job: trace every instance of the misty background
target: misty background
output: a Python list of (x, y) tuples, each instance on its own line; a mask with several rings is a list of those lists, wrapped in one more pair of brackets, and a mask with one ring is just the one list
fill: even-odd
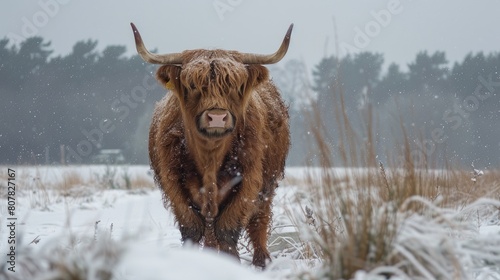
[[(313, 163), (316, 157), (311, 130), (315, 127), (325, 128), (328, 142), (332, 149), (338, 144), (334, 110), (341, 91), (344, 96), (347, 113), (358, 136), (363, 138), (367, 121), (374, 124), (377, 147), (381, 161), (389, 152), (402, 148), (401, 124), (408, 130), (414, 160), (433, 159), (439, 162), (451, 161), (461, 166), (500, 167), (500, 72), (500, 38), (497, 34), (499, 2), (444, 1), (437, 3), (426, 1), (322, 1), (307, 4), (300, 1), (246, 1), (242, 0), (149, 2), (145, 5), (130, 1), (112, 2), (57, 0), (41, 0), (37, 2), (8, 3), (0, 13), (0, 97), (0, 164), (55, 164), (96, 163), (102, 161), (102, 153), (118, 153), (124, 158), (112, 159), (125, 163), (147, 164), (147, 134), (154, 104), (167, 92), (153, 80), (157, 66), (145, 64), (135, 53), (129, 22), (136, 22), (148, 48), (160, 52), (175, 52), (196, 48), (215, 48), (234, 49), (244, 52), (271, 53), (278, 47), (289, 24), (295, 23), (290, 50), (284, 60), (268, 67), (275, 82), (290, 106), (292, 143), (288, 164), (302, 166)], [(321, 116), (322, 123), (311, 123), (305, 116), (316, 113)], [(372, 112), (373, 117), (367, 120), (367, 112)]]

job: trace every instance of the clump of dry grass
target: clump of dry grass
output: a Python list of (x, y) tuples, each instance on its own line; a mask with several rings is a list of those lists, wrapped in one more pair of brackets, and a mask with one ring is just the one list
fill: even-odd
[(40, 208), (44, 210), (48, 210), (48, 206), (53, 202), (54, 197), (50, 193), (50, 189), (48, 184), (42, 180), (38, 169), (34, 177), (28, 177), (27, 180), (26, 185), (29, 192), (30, 200), (30, 204), (31, 208)]
[(154, 187), (154, 183), (152, 177), (148, 177), (145, 175), (130, 174), (128, 166), (122, 166), (120, 169), (116, 166), (110, 166), (108, 165), (104, 167), (104, 172), (94, 174), (94, 178), (101, 189), (116, 189), (137, 190), (150, 189)]
[(84, 179), (80, 173), (75, 170), (69, 170), (62, 173), (61, 177), (61, 181), (54, 182), (54, 188), (61, 196), (68, 197), (77, 197), (86, 196), (90, 194), (89, 190), (85, 187), (92, 183), (88, 180)]
[[(16, 191), (16, 195), (28, 195), (30, 202), (30, 207), (35, 209), (46, 210), (50, 210), (51, 205), (55, 202), (65, 200), (78, 203), (82, 199), (86, 200), (97, 192), (110, 189), (124, 189), (140, 193), (154, 188), (153, 178), (145, 173), (133, 172), (129, 172), (128, 166), (89, 166), (89, 168), (84, 167), (62, 166), (43, 166), (29, 167), (20, 166), (15, 168), (18, 172), (15, 182), (17, 186)], [(7, 183), (7, 177), (5, 177), (4, 183)], [(86, 170), (89, 174), (84, 174)], [(2, 182), (0, 182), (0, 187), (2, 186)]]
[[(315, 140), (322, 174), (311, 174), (307, 179), (312, 207), (304, 211), (306, 219), (311, 225), (305, 239), (312, 241), (312, 254), (323, 262), (323, 271), (315, 278), (338, 279), (351, 279), (361, 271), (369, 271), (371, 275), (398, 276), (404, 279), (468, 279), (472, 274), (464, 268), (480, 268), (485, 261), (500, 266), (500, 260), (491, 249), (500, 250), (500, 237), (491, 242), (471, 232), (471, 215), (480, 209), (487, 209), (500, 212), (500, 173), (493, 171), (487, 172), (479, 178), (469, 170), (454, 169), (449, 166), (438, 170), (427, 161), (419, 165), (412, 157), (412, 148), (403, 124), (400, 131), (404, 137), (403, 149), (387, 157), (390, 166), (377, 161), (372, 110), (366, 111), (363, 141), (353, 130), (343, 103), (342, 90), (339, 90), (339, 101), (335, 108), (338, 132), (337, 158), (333, 158), (325, 133), (318, 124), (322, 121), (317, 113), (309, 117), (312, 121), (311, 130)], [(474, 242), (487, 243), (487, 250), (483, 255), (480, 245), (470, 249)], [(344, 166), (349, 167), (340, 171), (333, 166)], [(464, 246), (469, 248), (468, 252), (461, 250)], [(477, 225), (481, 222), (478, 214)], [(463, 258), (462, 254), (472, 254)], [(298, 228), (304, 227), (296, 222)], [(479, 259), (473, 258), (480, 255)]]
[(62, 175), (61, 188), (62, 189), (67, 189), (75, 187), (79, 187), (84, 185), (88, 182), (81, 176), (81, 174), (74, 170), (70, 170), (68, 171), (63, 173)]
[(137, 175), (132, 177), (130, 181), (131, 189), (154, 189), (155, 187), (154, 181), (153, 181), (152, 177), (149, 177), (145, 175)]
[(16, 265), (16, 272), (8, 271), (6, 267), (7, 262), (3, 261), (0, 267), (0, 278), (10, 280), (41, 279), (70, 279), (74, 280), (95, 279), (109, 280), (113, 279), (117, 279), (114, 270), (125, 253), (127, 246), (126, 239), (120, 242), (114, 241), (111, 237), (112, 228), (108, 231), (98, 232), (98, 222), (96, 222), (94, 237), (72, 234), (63, 234), (57, 238), (52, 238), (41, 247), (36, 241), (29, 244), (21, 244), (17, 246)]

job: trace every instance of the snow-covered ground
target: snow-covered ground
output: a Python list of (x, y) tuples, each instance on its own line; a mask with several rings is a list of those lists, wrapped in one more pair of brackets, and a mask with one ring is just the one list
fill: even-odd
[[(241, 249), (243, 266), (224, 256), (194, 248), (181, 248), (180, 235), (171, 213), (164, 208), (161, 193), (154, 185), (148, 166), (116, 166), (48, 167), (39, 167), (20, 167), (12, 168), (15, 172), (15, 203), (15, 218), (16, 252), (17, 256), (15, 268), (16, 272), (5, 274), (10, 276), (22, 275), (23, 266), (19, 250), (27, 247), (36, 252), (45, 250), (49, 251), (59, 246), (72, 251), (69, 255), (77, 259), (82, 257), (84, 250), (94, 250), (87, 247), (87, 243), (110, 239), (126, 247), (124, 255), (114, 271), (115, 279), (268, 279), (275, 276), (278, 269), (270, 270), (266, 272), (258, 272), (251, 268), (248, 261), (252, 259), (247, 250)], [(0, 233), (0, 250), (3, 259), (10, 246), (8, 240), (11, 233), (7, 228), (9, 213), (7, 198), (7, 175), (1, 177), (0, 213), (2, 225)], [(282, 186), (276, 198), (277, 205), (275, 212), (276, 224), (280, 224), (278, 231), (286, 231), (288, 221), (282, 206), (290, 197), (287, 193), (292, 187)], [(295, 266), (294, 262), (277, 260), (275, 265), (282, 272), (291, 270), (290, 266)], [(131, 183), (131, 188), (126, 190), (126, 177)], [(136, 187), (137, 181), (146, 186)], [(6, 175), (8, 167), (4, 167), (4, 171)], [(2, 268), (8, 269), (10, 264)]]
[[(305, 176), (307, 170), (299, 168), (287, 168), (287, 178), (277, 191), (274, 203), (273, 229), (270, 248), (275, 259), (267, 271), (257, 271), (248, 264), (252, 257), (245, 247), (241, 246), (242, 265), (224, 256), (194, 248), (181, 248), (180, 235), (171, 213), (164, 208), (160, 191), (155, 187), (147, 166), (94, 166), (42, 167), (12, 167), (15, 172), (15, 186), (15, 208), (14, 216), (8, 207), (8, 167), (2, 167), (0, 203), (1, 228), (0, 233), (1, 270), (0, 278), (7, 276), (13, 279), (22, 279), (23, 271), (29, 270), (31, 265), (49, 266), (55, 263), (43, 263), (43, 257), (89, 269), (86, 275), (100, 275), (99, 267), (112, 267), (114, 279), (291, 279), (305, 271), (313, 272), (320, 267), (310, 260), (302, 260), (298, 257), (300, 248), (295, 246), (298, 228), (290, 221), (290, 212), (300, 213), (304, 205), (297, 203), (307, 191), (306, 187), (296, 183)], [(488, 216), (476, 218), (477, 227), (468, 231), (472, 234), (491, 236), (490, 248), (500, 248), (500, 211), (494, 215), (490, 211), (483, 214)], [(9, 238), (14, 234), (16, 238), (15, 249), (15, 272), (7, 270), (13, 266), (4, 260), (10, 250)], [(500, 279), (498, 272), (477, 271), (477, 279)], [(358, 279), (370, 279), (368, 274), (360, 272)], [(62, 249), (64, 256), (62, 260), (56, 256)], [(28, 254), (40, 259), (30, 261)], [(420, 220), (409, 221), (408, 227)], [(106, 251), (111, 241), (115, 246)], [(15, 229), (7, 226), (15, 221)], [(468, 244), (472, 246), (482, 246), (485, 244)], [(412, 236), (400, 236), (409, 240)], [(109, 251), (116, 252), (108, 256)]]

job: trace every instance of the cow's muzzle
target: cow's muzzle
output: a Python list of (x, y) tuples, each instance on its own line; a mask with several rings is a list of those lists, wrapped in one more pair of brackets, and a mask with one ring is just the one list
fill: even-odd
[(211, 109), (203, 112), (197, 118), (197, 127), (199, 132), (205, 136), (211, 138), (222, 137), (230, 133), (234, 130), (235, 120), (234, 116), (228, 110), (222, 109)]

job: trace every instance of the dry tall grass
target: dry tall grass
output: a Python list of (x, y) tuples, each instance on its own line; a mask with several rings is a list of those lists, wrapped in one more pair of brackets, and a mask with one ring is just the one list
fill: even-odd
[[(310, 234), (314, 253), (323, 263), (321, 275), (314, 275), (312, 279), (353, 279), (358, 271), (367, 271), (374, 275), (389, 277), (395, 275), (405, 279), (469, 279), (471, 273), (465, 270), (462, 252), (458, 247), (471, 245), (464, 240), (455, 240), (453, 235), (473, 235), (470, 230), (471, 221), (475, 218), (480, 226), (480, 211), (500, 211), (500, 171), (489, 171), (479, 178), (469, 170), (454, 169), (449, 164), (440, 169), (428, 159), (420, 166), (412, 157), (412, 145), (405, 128), (402, 124), (399, 131), (404, 137), (403, 149), (385, 157), (388, 163), (377, 162), (374, 117), (369, 106), (364, 114), (365, 128), (363, 137), (355, 133), (349, 120), (343, 100), (342, 90), (338, 88), (337, 103), (332, 105), (337, 123), (337, 145), (329, 145), (321, 125), (322, 121), (318, 113), (310, 116), (312, 133), (316, 142), (322, 174), (311, 174), (307, 180), (313, 206), (304, 210), (307, 219), (312, 225)], [(474, 254), (482, 256), (471, 263), (490, 262), (494, 265), (500, 265), (500, 258), (492, 250), (481, 253), (482, 248), (476, 246)], [(500, 238), (488, 245), (500, 250)], [(348, 168), (341, 172), (333, 166), (360, 167), (364, 168)], [(338, 147), (337, 151), (331, 151), (329, 147)], [(482, 242), (469, 236), (472, 242)], [(339, 156), (333, 159), (332, 152)]]
[[(37, 209), (50, 210), (50, 205), (63, 199), (72, 203), (77, 203), (81, 201), (85, 201), (96, 193), (109, 189), (125, 189), (132, 192), (141, 193), (146, 191), (155, 189), (153, 178), (145, 172), (129, 171), (129, 166), (90, 166), (86, 167), (64, 166), (22, 166), (14, 167), (18, 173), (16, 177), (16, 195), (26, 194), (30, 199), (30, 208)], [(7, 179), (6, 174), (0, 174), (0, 185), (1, 188), (5, 183), (5, 190)], [(6, 191), (0, 194), (0, 198), (5, 197)]]

